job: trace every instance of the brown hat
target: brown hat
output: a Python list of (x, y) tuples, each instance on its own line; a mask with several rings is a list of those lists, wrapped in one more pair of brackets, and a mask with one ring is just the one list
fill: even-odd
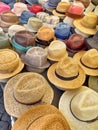
[(19, 117), (23, 112), (27, 110), (27, 109), (36, 105), (43, 104), (51, 104), (52, 100), (53, 100), (53, 96), (54, 94), (52, 89), (46, 80), (42, 75), (36, 73), (30, 72), (24, 72), (26, 73), (21, 73), (15, 76), (8, 81), (4, 89), (4, 102), (5, 108), (8, 114), (9, 114), (15, 117)]
[(92, 0), (75, 0), (81, 2), (81, 4), (82, 2), (85, 7), (86, 9), (88, 7), (91, 1)]
[(72, 58), (70, 57), (63, 57), (65, 58), (61, 58), (63, 59), (57, 63), (56, 63), (51, 66), (50, 67), (48, 70), (47, 76), (50, 82), (56, 86), (58, 88), (62, 90), (71, 89), (69, 90), (79, 88), (85, 81), (85, 73), (82, 69), (78, 64), (79, 63)]
[(68, 125), (67, 121), (60, 111), (55, 107), (52, 105), (41, 105), (31, 108), (18, 118), (18, 120), (17, 120), (12, 128), (12, 130), (28, 130), (26, 129), (31, 130), (70, 130), (69, 123)]
[(80, 65), (87, 75), (96, 76), (98, 76), (98, 51), (95, 49), (91, 49), (87, 51), (81, 51), (77, 53), (74, 55), (74, 59), (76, 59), (78, 61)]
[(84, 37), (78, 34), (72, 34), (66, 42), (65, 40), (66, 46), (68, 51), (73, 52), (73, 53), (78, 52), (82, 50), (85, 50), (86, 49), (86, 45), (84, 41)]
[(18, 73), (23, 69), (24, 65), (20, 58), (19, 57), (17, 53), (12, 50), (8, 49), (1, 49), (0, 52), (0, 79), (6, 79), (11, 77), (17, 74)]

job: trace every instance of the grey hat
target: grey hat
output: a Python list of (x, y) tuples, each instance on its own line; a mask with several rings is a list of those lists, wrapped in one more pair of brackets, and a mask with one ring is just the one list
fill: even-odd
[(91, 0), (92, 3), (96, 5), (98, 5), (98, 0)]

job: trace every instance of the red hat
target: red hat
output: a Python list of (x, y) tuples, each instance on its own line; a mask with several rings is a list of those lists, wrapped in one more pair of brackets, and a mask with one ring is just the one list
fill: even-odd
[(30, 7), (30, 11), (34, 13), (35, 14), (37, 14), (39, 12), (43, 12), (44, 11), (42, 6), (35, 4)]

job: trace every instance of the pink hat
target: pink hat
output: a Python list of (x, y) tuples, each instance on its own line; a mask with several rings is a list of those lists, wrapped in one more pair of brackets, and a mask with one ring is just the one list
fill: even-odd
[(10, 10), (10, 6), (9, 6), (6, 4), (2, 2), (0, 2), (0, 13), (4, 11), (6, 11)]

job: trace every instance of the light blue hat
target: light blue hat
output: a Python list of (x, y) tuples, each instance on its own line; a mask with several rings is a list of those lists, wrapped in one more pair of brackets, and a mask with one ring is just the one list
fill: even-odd
[(31, 5), (36, 4), (38, 4), (38, 0), (24, 0)]

